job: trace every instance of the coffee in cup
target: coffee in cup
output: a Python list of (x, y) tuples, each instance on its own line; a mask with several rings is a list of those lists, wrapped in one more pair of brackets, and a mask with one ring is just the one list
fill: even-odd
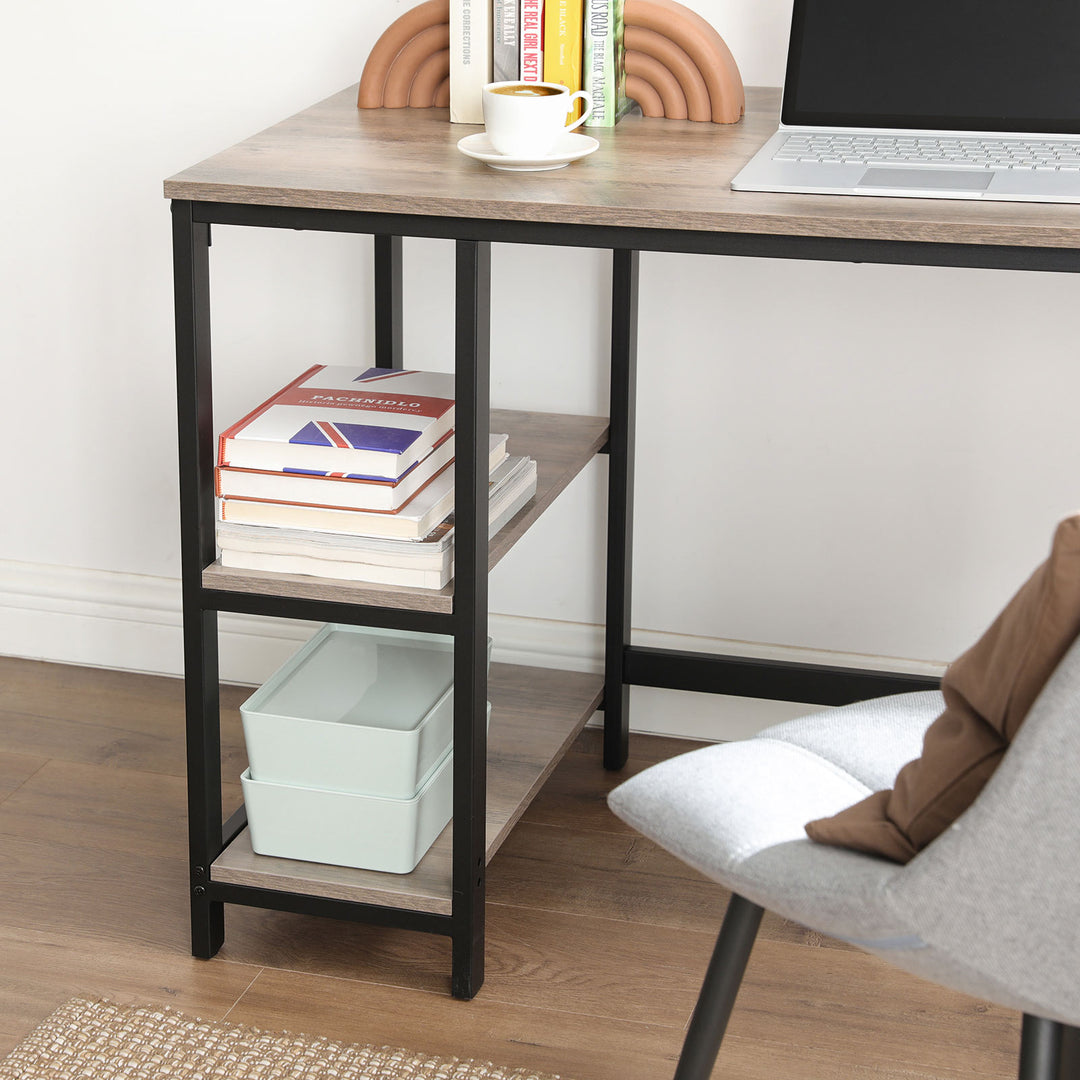
[[(584, 90), (571, 94), (567, 87), (556, 83), (507, 81), (488, 84), (483, 89), (482, 99), (485, 127), (492, 146), (497, 153), (517, 158), (540, 158), (550, 153), (561, 135), (574, 130), (586, 121), (592, 112), (591, 96)], [(584, 114), (572, 123), (566, 123), (575, 103), (579, 98), (585, 102)]]
[(533, 83), (509, 83), (493, 84), (490, 88), (492, 93), (503, 95), (521, 97), (540, 97), (556, 95), (566, 90), (566, 88), (552, 85)]

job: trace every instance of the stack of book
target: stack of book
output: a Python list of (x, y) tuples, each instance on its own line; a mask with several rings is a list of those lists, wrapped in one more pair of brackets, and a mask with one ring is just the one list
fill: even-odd
[(451, 63), (450, 72), (451, 121), (475, 124), (483, 123), (481, 89), (489, 81), (555, 82), (567, 86), (571, 92), (586, 89), (592, 96), (593, 113), (585, 126), (612, 127), (633, 105), (625, 96), (624, 29), (624, 0), (450, 0)]
[[(217, 539), (222, 566), (434, 589), (443, 588), (453, 576), (454, 446), (454, 376), (431, 372), (315, 365), (220, 435), (215, 479), (218, 498)], [(489, 437), (489, 537), (505, 525), (536, 493), (536, 461), (509, 455), (506, 434)]]

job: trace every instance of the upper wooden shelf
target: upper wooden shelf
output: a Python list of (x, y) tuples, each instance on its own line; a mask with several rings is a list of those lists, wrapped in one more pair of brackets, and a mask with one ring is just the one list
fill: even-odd
[[(608, 418), (505, 410), (491, 410), (490, 431), (509, 434), (507, 449), (512, 456), (527, 455), (538, 461), (537, 495), (489, 542), (489, 570), (499, 562), (558, 495), (607, 442)], [(373, 585), (335, 579), (227, 568), (216, 562), (203, 572), (203, 585), (207, 588), (235, 592), (339, 602), (416, 611), (447, 613), (453, 612), (453, 580), (442, 591)]]
[(779, 90), (748, 87), (746, 116), (732, 125), (628, 116), (613, 129), (588, 129), (602, 144), (595, 154), (556, 172), (500, 173), (459, 153), (455, 144), (477, 127), (449, 123), (447, 109), (357, 109), (354, 86), (168, 179), (164, 185), (165, 197), (206, 202), (359, 211), (442, 217), (659, 229), (997, 245), (1080, 248), (1080, 206), (733, 192), (729, 181), (777, 127)]

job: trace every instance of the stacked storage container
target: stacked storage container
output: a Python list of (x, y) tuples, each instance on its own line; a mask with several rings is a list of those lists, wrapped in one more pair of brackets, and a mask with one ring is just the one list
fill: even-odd
[(326, 626), (240, 707), (250, 767), (241, 776), (252, 848), (260, 854), (397, 873), (410, 873), (451, 819), (453, 798), (453, 645), (449, 637), (331, 624)]

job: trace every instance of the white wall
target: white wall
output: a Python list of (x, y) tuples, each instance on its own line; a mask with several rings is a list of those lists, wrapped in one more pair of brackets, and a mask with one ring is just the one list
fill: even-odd
[[(933, 670), (968, 645), (1045, 553), (1054, 522), (1076, 506), (1073, 405), (1080, 393), (1075, 353), (1077, 280), (1069, 276), (649, 255), (642, 256), (635, 625), (646, 642), (804, 658), (835, 651), (840, 661)], [(162, 178), (357, 80), (374, 39), (412, 0), (194, 1), (181, 10), (129, 0), (64, 1), (9, 11), (0, 86), (3, 134), (0, 356), (4, 362), (0, 652), (143, 670), (180, 671), (177, 513), (169, 225)], [(367, 360), (372, 338), (369, 239), (216, 228), (212, 253), (218, 417), (230, 419), (309, 363)], [(493, 403), (587, 413), (605, 411), (608, 262), (604, 253), (496, 247)], [(591, 668), (599, 661), (604, 462), (591, 467), (492, 576), (493, 630), (505, 657)], [(451, 245), (432, 241), (406, 241), (406, 363), (448, 369), (451, 361)], [(781, 82), (790, 0), (698, 0), (693, 6), (724, 34), (749, 85)], [(773, 718), (782, 705), (751, 710), (692, 695), (635, 691), (635, 724), (720, 737)], [(307, 629), (224, 618), (224, 673), (235, 680), (261, 679)], [(526, 314), (516, 288), (539, 282), (554, 308), (572, 296), (559, 355), (548, 355), (536, 334), (520, 332)]]

